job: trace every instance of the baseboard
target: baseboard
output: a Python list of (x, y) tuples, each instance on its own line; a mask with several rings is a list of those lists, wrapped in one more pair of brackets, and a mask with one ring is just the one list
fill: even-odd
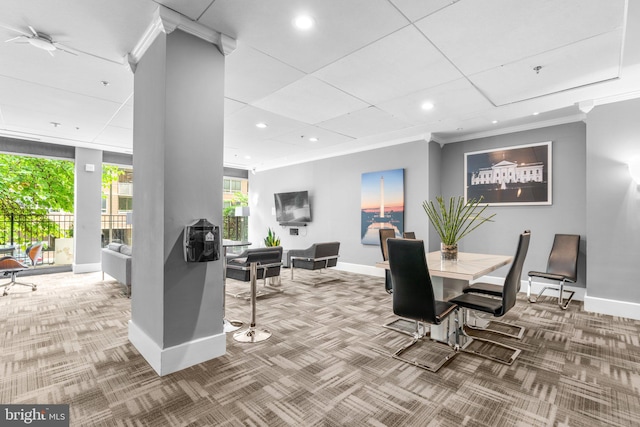
[(640, 320), (640, 304), (636, 303), (593, 297), (586, 295), (584, 301), (584, 310), (591, 312), (608, 315), (627, 318), (636, 320)]
[(338, 270), (343, 271), (373, 276), (378, 277), (383, 277), (385, 276), (383, 268), (379, 268), (374, 266), (370, 266), (350, 263), (338, 262), (335, 268)]
[[(584, 288), (565, 285), (564, 288), (567, 291), (571, 291), (575, 292), (573, 300), (584, 301), (586, 293), (586, 289)], [(481, 282), (499, 285), (503, 285), (505, 279), (500, 277), (492, 276), (484, 276), (476, 281)], [(531, 288), (531, 295), (537, 295), (544, 287), (549, 285), (549, 283), (539, 282), (532, 281)], [(521, 280), (521, 284), (520, 293), (526, 293), (528, 286), (528, 279), (526, 280)], [(549, 290), (549, 293), (545, 293), (544, 296), (554, 296)]]
[(79, 274), (92, 272), (101, 271), (101, 263), (95, 263), (77, 264), (73, 263), (72, 266), (72, 270), (74, 274)]
[(130, 320), (129, 322), (128, 335), (129, 340), (141, 354), (158, 375), (162, 376), (170, 374), (200, 363), (222, 356), (226, 353), (226, 337), (224, 332), (218, 334), (184, 343), (179, 345), (163, 349), (143, 331)]

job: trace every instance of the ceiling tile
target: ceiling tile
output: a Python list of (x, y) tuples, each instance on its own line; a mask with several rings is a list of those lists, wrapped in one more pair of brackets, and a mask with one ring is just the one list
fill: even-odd
[(459, 0), (432, 0), (426, 1), (404, 0), (390, 0), (407, 18), (414, 22), (437, 11), (454, 3)]
[(375, 107), (372, 106), (367, 108), (349, 113), (344, 115), (318, 124), (318, 126), (344, 135), (348, 135), (354, 138), (360, 138), (380, 133), (385, 133), (410, 127), (411, 125)]
[[(435, 124), (445, 119), (458, 118), (464, 118), (470, 114), (491, 108), (490, 102), (483, 96), (464, 78), (435, 87), (416, 92), (400, 98), (379, 104), (377, 107), (399, 119), (414, 125)], [(435, 107), (431, 110), (425, 111), (420, 106), (426, 101), (433, 103)]]
[(336, 87), (372, 104), (402, 96), (414, 91), (436, 86), (445, 82), (463, 77), (415, 27), (408, 26), (360, 50), (349, 55), (314, 73), (314, 77), (321, 79)]
[(197, 20), (202, 14), (216, 0), (191, 0), (187, 1), (181, 0), (153, 0), (162, 5), (168, 8), (176, 11), (188, 17), (192, 20)]
[[(491, 99), (494, 104), (499, 105), (507, 104), (600, 82), (618, 77), (620, 60), (622, 29), (585, 40), (513, 63), (509, 64), (470, 76), (471, 81)], [(537, 73), (533, 68), (537, 66), (543, 67)], [(598, 57), (598, 61), (593, 61), (594, 57)]]
[[(271, 138), (298, 128), (304, 127), (306, 124), (280, 115), (251, 106), (246, 106), (235, 113), (228, 115), (225, 119), (225, 132), (228, 130), (233, 131), (237, 134), (241, 134), (250, 141), (257, 141)], [(259, 128), (255, 125), (262, 122), (268, 126), (265, 128)]]
[[(312, 72), (346, 55), (407, 25), (409, 21), (387, 0), (332, 0), (297, 2), (286, 0), (217, 0), (198, 21), (230, 36), (306, 73)], [(302, 32), (295, 29), (292, 24), (294, 18), (301, 13), (307, 13), (314, 18), (316, 25), (310, 31)]]
[(308, 76), (254, 103), (259, 108), (309, 124), (314, 124), (369, 106), (366, 103), (313, 77)]
[[(298, 146), (304, 149), (316, 149), (350, 141), (354, 138), (315, 126), (306, 126), (295, 131), (286, 133), (273, 138), (275, 140)], [(310, 141), (310, 138), (316, 138), (318, 141)]]
[(231, 54), (226, 57), (225, 66), (225, 96), (232, 99), (248, 103), (258, 100), (304, 76), (305, 74), (245, 44), (239, 44), (238, 48)]
[(491, 0), (482, 2), (474, 1), (460, 1), (417, 22), (416, 26), (465, 74), (472, 74), (513, 62), (584, 39), (621, 28), (624, 24), (625, 0), (564, 0), (560, 2), (553, 0), (529, 0), (525, 2), (516, 2), (509, 0)]

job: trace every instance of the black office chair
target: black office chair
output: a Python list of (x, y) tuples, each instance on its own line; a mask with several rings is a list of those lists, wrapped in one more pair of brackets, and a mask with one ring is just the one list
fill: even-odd
[(415, 232), (403, 232), (403, 238), (408, 239), (416, 239), (416, 237)]
[[(465, 333), (465, 328), (470, 327), (467, 323), (467, 310), (473, 310), (488, 313), (496, 317), (503, 317), (515, 304), (523, 266), (528, 249), (530, 238), (530, 231), (527, 230), (520, 235), (517, 250), (513, 261), (504, 283), (500, 298), (495, 298), (491, 296), (468, 292), (448, 300), (463, 309), (463, 326), (462, 330), (471, 340), (465, 344), (462, 350), (475, 354), (509, 365), (517, 358), (521, 350), (493, 341), (469, 336)], [(506, 357), (498, 357), (498, 350), (493, 355), (483, 352), (489, 348), (497, 348), (506, 353)], [(473, 345), (474, 341), (479, 341), (480, 345)], [(474, 346), (479, 348), (473, 349)], [(485, 343), (489, 345), (481, 345)]]
[[(379, 229), (380, 243), (383, 261), (388, 261), (387, 239), (391, 238), (395, 238), (395, 229), (384, 229)], [(393, 292), (393, 288), (392, 284), (391, 277), (389, 270), (385, 270), (385, 288), (386, 292), (390, 294)]]
[(447, 319), (447, 341), (449, 337), (449, 316), (456, 312), (457, 307), (455, 303), (435, 300), (431, 279), (427, 265), (423, 240), (395, 239), (387, 239), (390, 269), (394, 287), (393, 292), (393, 310), (395, 314), (404, 318), (412, 319), (415, 323), (415, 332), (412, 342), (394, 353), (393, 357), (416, 366), (436, 373), (444, 364), (455, 356), (458, 342), (456, 329), (455, 348), (449, 347), (443, 357), (433, 365), (402, 356), (426, 335), (420, 332), (420, 322), (438, 325)]
[[(566, 310), (575, 293), (574, 291), (567, 291), (563, 289), (566, 282), (573, 283), (577, 282), (577, 270), (580, 241), (580, 235), (564, 234), (556, 234), (548, 260), (546, 272), (533, 271), (529, 271), (527, 296), (530, 303), (535, 303), (542, 294), (548, 289), (553, 290), (558, 292), (558, 305), (564, 310)], [(551, 285), (545, 286), (535, 298), (531, 300), (531, 289), (532, 277), (536, 277), (559, 282), (559, 286)], [(568, 299), (564, 302), (563, 301), (565, 291), (569, 295)]]

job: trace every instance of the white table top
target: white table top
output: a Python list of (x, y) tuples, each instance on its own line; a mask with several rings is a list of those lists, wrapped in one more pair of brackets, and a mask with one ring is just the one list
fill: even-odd
[[(442, 261), (440, 251), (427, 253), (427, 264), (431, 276), (456, 279), (467, 281), (472, 281), (512, 262), (513, 256), (508, 256), (470, 253), (458, 252), (458, 261)], [(376, 263), (376, 267), (389, 269), (389, 265), (388, 261), (384, 261)]]

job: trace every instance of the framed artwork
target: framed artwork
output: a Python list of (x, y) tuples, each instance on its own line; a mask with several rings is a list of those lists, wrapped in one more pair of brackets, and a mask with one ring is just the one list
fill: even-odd
[(379, 228), (390, 228), (394, 229), (397, 237), (401, 237), (404, 229), (404, 169), (389, 170), (362, 174), (361, 189), (361, 243), (365, 245), (380, 245)]
[(552, 205), (552, 141), (490, 150), (465, 153), (464, 170), (465, 175), (464, 180), (465, 184), (464, 195), (465, 201), (482, 197), (486, 204), (496, 206), (523, 205)]

